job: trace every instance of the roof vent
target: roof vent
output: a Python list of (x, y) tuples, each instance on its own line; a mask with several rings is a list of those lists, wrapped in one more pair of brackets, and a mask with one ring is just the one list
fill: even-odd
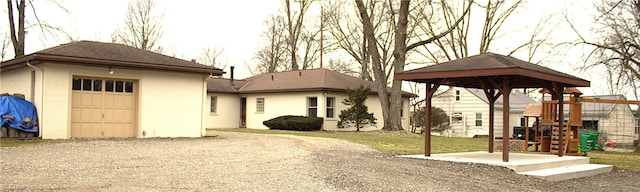
[(273, 81), (274, 80), (274, 76), (272, 74), (271, 76), (271, 80)]
[(301, 76), (301, 71), (299, 71), (299, 76)]

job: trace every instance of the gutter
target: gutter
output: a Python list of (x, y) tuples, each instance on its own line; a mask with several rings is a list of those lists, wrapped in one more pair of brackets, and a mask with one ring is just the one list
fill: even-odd
[(35, 101), (35, 72), (36, 70), (41, 71), (41, 78), (40, 101), (40, 110), (39, 108), (40, 113), (38, 113), (40, 117), (38, 119), (38, 128), (39, 128), (38, 132), (38, 136), (41, 140), (42, 138), (42, 133), (44, 117), (44, 109), (43, 111), (44, 105), (44, 96), (43, 98), (44, 92), (44, 77), (45, 77), (44, 73), (44, 69), (39, 68), (34, 66), (29, 63), (29, 59), (28, 61), (27, 59), (26, 66), (33, 69), (33, 74), (31, 88), (31, 99)]

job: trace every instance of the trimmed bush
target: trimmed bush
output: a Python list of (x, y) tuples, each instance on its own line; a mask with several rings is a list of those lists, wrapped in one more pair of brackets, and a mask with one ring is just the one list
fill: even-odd
[(309, 117), (299, 116), (285, 115), (287, 116), (282, 116), (271, 119), (263, 122), (263, 124), (271, 129), (285, 130), (304, 131), (310, 131), (321, 130), (323, 123), (323, 118), (319, 117)]

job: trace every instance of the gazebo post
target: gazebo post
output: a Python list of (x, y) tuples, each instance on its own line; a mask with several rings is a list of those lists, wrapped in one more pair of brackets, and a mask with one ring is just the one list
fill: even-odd
[(493, 153), (494, 151), (494, 142), (495, 140), (494, 130), (495, 109), (495, 100), (491, 99), (489, 99), (489, 136), (488, 151), (489, 153)]
[[(489, 123), (488, 150), (489, 154), (494, 152), (494, 143), (495, 139), (494, 134), (494, 127), (495, 111), (495, 102), (500, 93), (496, 94), (494, 89), (489, 89), (487, 83), (486, 81), (485, 83), (486, 78), (485, 80), (481, 80), (480, 83), (482, 87), (486, 97), (489, 102)], [(491, 80), (487, 80), (487, 81), (491, 82)]]
[(433, 88), (431, 82), (427, 82), (426, 87), (425, 110), (425, 114), (424, 129), (423, 129), (425, 136), (424, 140), (425, 144), (425, 147), (424, 152), (425, 156), (430, 156), (431, 152), (430, 148), (431, 142), (431, 117), (432, 109), (431, 111), (432, 104), (431, 100), (433, 95), (440, 85), (444, 80), (445, 79), (439, 79), (433, 84)]
[(424, 146), (425, 144), (424, 151), (424, 155), (426, 156), (430, 156), (431, 152), (430, 148), (431, 142), (431, 110), (432, 104), (431, 102), (432, 96), (430, 93), (432, 88), (431, 87), (431, 83), (427, 83), (426, 88), (425, 109), (425, 114), (424, 127), (423, 132), (424, 130)]
[(508, 124), (510, 107), (509, 105), (510, 101), (509, 99), (510, 93), (512, 89), (511, 82), (512, 84), (512, 78), (508, 76), (504, 76), (502, 80), (502, 87), (500, 91), (501, 91), (503, 99), (503, 134), (502, 158), (503, 162), (508, 162), (509, 160), (509, 122)]
[(562, 85), (558, 85), (558, 83), (554, 82), (552, 83), (554, 90), (555, 88), (555, 93), (558, 100), (558, 128), (559, 132), (558, 137), (559, 141), (558, 150), (558, 156), (561, 157), (565, 154), (564, 147), (565, 144), (564, 139), (564, 106), (564, 86)]

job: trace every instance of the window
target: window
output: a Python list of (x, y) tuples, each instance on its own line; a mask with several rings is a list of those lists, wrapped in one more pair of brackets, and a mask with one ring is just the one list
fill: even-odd
[(460, 101), (461, 97), (461, 93), (460, 90), (456, 90), (455, 93), (455, 101)]
[(113, 92), (114, 90), (114, 81), (112, 80), (106, 80), (105, 83), (105, 91), (109, 92)]
[(123, 83), (125, 82), (121, 81), (116, 81), (115, 88), (116, 86), (115, 91), (118, 92), (124, 92), (124, 88), (122, 87), (124, 87)]
[(526, 124), (526, 118), (525, 117), (521, 117), (520, 120), (520, 126), (529, 126), (524, 124)]
[(126, 81), (125, 84), (125, 92), (130, 93), (134, 92), (133, 91), (133, 82), (129, 81)]
[(82, 90), (91, 91), (92, 89), (91, 90), (92, 84), (92, 80), (90, 79), (82, 79)]
[(403, 117), (404, 117), (404, 100), (401, 100), (400, 112), (400, 116)]
[(477, 127), (481, 127), (482, 125), (482, 113), (476, 113), (475, 115), (476, 117), (475, 122), (475, 126)]
[(210, 101), (210, 112), (213, 113), (217, 113), (217, 96), (211, 96)]
[(335, 98), (333, 97), (327, 97), (326, 100), (326, 118), (334, 118), (334, 106)]
[(82, 79), (78, 78), (73, 78), (72, 85), (72, 90), (81, 90)]
[(635, 129), (635, 134), (640, 134), (640, 118), (636, 118)]
[(102, 80), (93, 80), (93, 91), (102, 91)]
[(310, 117), (317, 117), (317, 97), (308, 97), (308, 109), (307, 116)]
[(265, 100), (264, 98), (257, 98), (256, 101), (256, 111), (259, 112), (264, 112), (264, 108)]

